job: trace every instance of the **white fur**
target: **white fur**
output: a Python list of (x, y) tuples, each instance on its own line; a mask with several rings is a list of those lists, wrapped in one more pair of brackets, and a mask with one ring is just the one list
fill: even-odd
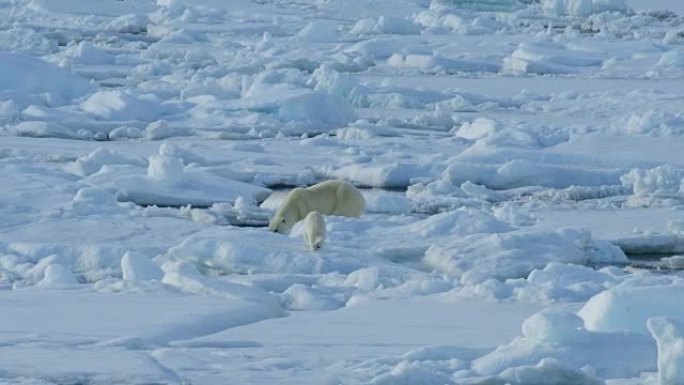
[(309, 212), (316, 211), (323, 215), (334, 215), (352, 217), (360, 217), (365, 209), (365, 200), (360, 192), (353, 185), (344, 181), (332, 180), (319, 183), (307, 188), (295, 188), (288, 195), (270, 222), (269, 230), (283, 234), (290, 231), (294, 224), (306, 217)]
[(309, 212), (304, 220), (304, 230), (303, 237), (308, 248), (313, 251), (320, 249), (323, 245), (325, 238), (326, 230), (326, 226), (324, 218), (321, 214), (316, 211)]

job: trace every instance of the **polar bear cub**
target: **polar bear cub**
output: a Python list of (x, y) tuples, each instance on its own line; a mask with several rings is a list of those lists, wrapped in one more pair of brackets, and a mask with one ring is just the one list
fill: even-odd
[(325, 238), (326, 230), (326, 226), (324, 218), (321, 214), (316, 211), (309, 212), (304, 220), (304, 228), (303, 237), (308, 248), (313, 251), (320, 249), (323, 245)]
[(365, 209), (365, 200), (360, 192), (348, 182), (336, 180), (332, 180), (319, 183), (307, 188), (294, 188), (287, 196), (269, 223), (269, 230), (283, 234), (289, 232), (295, 224), (306, 217), (308, 213), (315, 211), (323, 215), (334, 215), (352, 217), (360, 217)]

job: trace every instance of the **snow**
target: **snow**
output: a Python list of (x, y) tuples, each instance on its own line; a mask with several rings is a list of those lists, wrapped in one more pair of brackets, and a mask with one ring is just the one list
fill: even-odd
[(664, 318), (652, 318), (648, 320), (648, 328), (656, 341), (658, 346), (658, 380), (659, 384), (666, 385), (681, 383), (684, 379), (684, 340), (682, 336), (682, 327), (676, 322), (670, 319)]
[(338, 41), (337, 32), (336, 24), (321, 22), (313, 22), (315, 23), (310, 23), (297, 33), (295, 37), (303, 41), (310, 43), (329, 43)]
[(676, 12), (683, 12), (684, 8), (681, 3), (667, 0), (651, 0), (647, 1), (641, 0), (628, 0), (628, 4), (635, 9), (642, 10), (668, 10)]
[(629, 9), (625, 0), (543, 0), (543, 7), (545, 11), (553, 14), (560, 15), (585, 16), (595, 13), (606, 12), (619, 12), (626, 13)]
[[(682, 297), (684, 178), (682, 101), (684, 8), (676, 0), (416, 0), (280, 1), (152, 0), (94, 2), (85, 0), (0, 1), (0, 307), (0, 382), (18, 385), (79, 383), (318, 384), (678, 384), (682, 382)], [(291, 189), (333, 179), (347, 180), (359, 188), (368, 204), (361, 218), (325, 216), (326, 244), (314, 252), (302, 241), (304, 226), (298, 223), (289, 236), (268, 232), (267, 223)]]
[(514, 339), (510, 344), (498, 347), (495, 351), (473, 361), (472, 368), (481, 374), (494, 375), (499, 374), (512, 367), (535, 365), (543, 358), (553, 358), (572, 368), (580, 369), (589, 366), (602, 378), (626, 378), (633, 377), (644, 371), (654, 371), (656, 366), (656, 353), (655, 344), (650, 336), (632, 333), (588, 331), (582, 326), (583, 320), (572, 312), (564, 309), (547, 309), (528, 318), (523, 324), (523, 336)]
[(44, 274), (44, 278), (36, 285), (43, 287), (50, 286), (73, 285), (78, 283), (76, 277), (72, 274), (70, 270), (59, 264), (51, 264), (45, 269)]
[(682, 178), (679, 171), (675, 170), (672, 166), (666, 165), (647, 170), (639, 169), (634, 169), (621, 177), (622, 184), (630, 187), (636, 197), (652, 196), (660, 198), (672, 197), (676, 198), (680, 192), (680, 185)]
[(545, 358), (540, 361), (536, 366), (522, 366), (508, 369), (500, 374), (499, 377), (511, 384), (532, 384), (536, 383), (553, 384), (559, 384), (577, 383), (595, 385), (603, 384), (604, 382), (592, 375), (565, 365), (556, 360)]
[(116, 90), (106, 90), (96, 92), (87, 98), (80, 106), (83, 111), (91, 115), (97, 119), (102, 119), (120, 121), (132, 120), (151, 121), (156, 117), (159, 110), (163, 108), (161, 102), (155, 95), (149, 94), (137, 95)]
[(439, 245), (433, 245), (426, 251), (424, 261), (429, 266), (446, 273), (458, 275), (468, 272), (486, 273), (500, 279), (526, 277), (533, 269), (542, 268), (552, 262), (575, 264), (583, 264), (600, 262), (607, 263), (625, 262), (626, 258), (620, 250), (609, 244), (592, 240), (587, 233), (579, 232), (574, 229), (562, 229), (553, 231), (518, 230), (509, 232), (468, 235)]
[[(212, 383), (220, 382), (230, 373), (235, 381), (273, 381), (295, 372), (299, 383), (314, 384), (324, 381), (338, 381), (345, 384), (368, 383), (390, 371), (404, 360), (416, 371), (395, 370), (401, 380), (416, 372), (424, 373), (438, 369), (448, 372), (448, 365), (452, 362), (453, 370), (463, 368), (454, 364), (460, 360), (466, 361), (480, 352), (491, 348), (497, 340), (512, 338), (516, 331), (504, 325), (486, 336), (473, 333), (483, 321), (492, 322), (503, 312), (512, 320), (519, 320), (534, 312), (535, 306), (498, 305), (480, 302), (455, 302), (414, 298), (360, 304), (332, 312), (294, 312), (290, 316), (230, 329), (208, 338), (202, 337), (180, 342), (177, 349), (160, 349), (156, 355), (162, 364), (179, 372), (193, 382)], [(186, 365), (188, 361), (216, 368), (216, 371), (198, 371)], [(245, 346), (250, 358), (230, 346)], [(234, 367), (246, 367), (253, 370), (234, 372)], [(468, 310), (478, 308), (480, 319)], [(435, 316), (425, 318), (426, 311)], [(332, 324), (336, 332), (330, 333)]]
[[(50, 104), (66, 103), (71, 99), (82, 96), (92, 91), (93, 87), (86, 79), (72, 74), (66, 70), (35, 57), (13, 52), (0, 52), (0, 87), (3, 95), (10, 93), (17, 96), (8, 98), (22, 104), (23, 100), (37, 94), (47, 94)], [(3, 99), (9, 99), (4, 95)]]
[(160, 281), (163, 277), (162, 270), (148, 259), (145, 255), (129, 251), (122, 257), (121, 262), (122, 278), (125, 280), (134, 280), (138, 281), (155, 280)]
[[(676, 278), (672, 283), (662, 279), (636, 279), (628, 280), (615, 287), (600, 293), (590, 299), (578, 313), (584, 319), (587, 329), (605, 331), (618, 330), (647, 333), (646, 324), (648, 319), (654, 317), (669, 317), (680, 319), (684, 316), (680, 307), (674, 306), (682, 292), (684, 285)], [(657, 301), (651, 300), (657, 297)]]

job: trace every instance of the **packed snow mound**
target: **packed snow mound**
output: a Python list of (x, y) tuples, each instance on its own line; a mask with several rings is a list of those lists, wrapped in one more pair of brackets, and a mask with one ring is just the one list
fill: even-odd
[(572, 342), (584, 337), (582, 333), (585, 333), (583, 320), (574, 313), (566, 311), (551, 308), (538, 313), (525, 320), (522, 326), (522, 333), (525, 338), (538, 342), (546, 342), (556, 344), (563, 344)]
[[(24, 121), (13, 125), (9, 125), (8, 131), (14, 135), (38, 138), (49, 138), (72, 139), (83, 139), (80, 135), (72, 129), (68, 128), (61, 124), (56, 122), (36, 121)], [(12, 116), (9, 120), (14, 120), (17, 116)]]
[(624, 279), (625, 273), (615, 267), (608, 267), (598, 270), (580, 265), (552, 262), (542, 269), (534, 269), (527, 278), (507, 279), (503, 281), (494, 278), (489, 274), (480, 270), (465, 272), (459, 279), (459, 288), (454, 297), (466, 299), (479, 298), (490, 300), (504, 300), (513, 299), (521, 301), (551, 303), (562, 301), (569, 301), (574, 302), (585, 301), (598, 293), (616, 285)]
[(74, 52), (72, 56), (73, 61), (80, 64), (103, 65), (110, 64), (114, 64), (116, 57), (86, 41), (82, 41), (77, 46), (73, 47)]
[(444, 235), (487, 233), (502, 233), (511, 231), (513, 228), (507, 224), (497, 219), (493, 216), (479, 210), (468, 208), (462, 208), (451, 211), (437, 214), (407, 226), (401, 230), (418, 235), (422, 238)]
[(148, 139), (155, 140), (161, 140), (170, 138), (175, 137), (188, 136), (191, 134), (191, 130), (186, 127), (182, 126), (174, 126), (170, 124), (165, 120), (157, 120), (148, 124), (145, 130), (145, 135)]
[(143, 281), (154, 280), (161, 281), (164, 275), (161, 269), (156, 264), (151, 261), (149, 257), (141, 253), (128, 251), (122, 256), (121, 263), (122, 277), (124, 280), (139, 281)]
[(658, 135), (665, 136), (678, 136), (684, 134), (684, 114), (679, 112), (671, 113), (667, 113), (650, 110), (647, 111), (630, 113), (625, 116), (618, 118), (615, 122), (611, 124), (611, 128), (618, 133), (624, 132), (631, 135), (645, 135), (654, 136)]
[[(193, 165), (184, 165), (182, 159), (176, 156), (165, 154), (169, 146), (161, 145), (159, 153), (148, 157), (147, 168), (142, 167), (136, 162), (132, 165), (130, 160), (120, 159), (114, 154), (103, 150), (92, 153), (84, 158), (79, 158), (75, 166), (77, 170), (86, 171), (99, 170), (87, 178), (89, 184), (102, 188), (116, 191), (119, 200), (132, 202), (141, 205), (183, 206), (187, 205), (200, 206), (208, 206), (222, 202), (235, 203), (241, 196), (254, 203), (263, 201), (271, 194), (271, 190), (266, 188), (224, 177), (216, 173), (210, 168)], [(103, 158), (114, 159), (119, 164), (107, 165), (98, 170), (99, 160)], [(182, 152), (172, 154), (182, 156)]]
[(381, 16), (376, 19), (369, 18), (360, 20), (354, 25), (350, 31), (351, 34), (361, 35), (384, 34), (409, 35), (421, 34), (421, 26), (408, 19), (388, 16)]
[(533, 269), (541, 269), (551, 262), (582, 264), (593, 262), (625, 262), (626, 258), (620, 249), (604, 241), (594, 240), (588, 230), (567, 228), (556, 230), (525, 228), (520, 230), (491, 234), (475, 234), (455, 239), (449, 239), (440, 244), (432, 245), (427, 251), (423, 260), (426, 265), (445, 273), (459, 275), (469, 272), (479, 272), (501, 279), (526, 277)]
[[(506, 28), (506, 24), (498, 21), (495, 15), (470, 16), (465, 13), (458, 10), (443, 9), (446, 7), (431, 7), (431, 9), (421, 12), (414, 16), (415, 22), (432, 32), (441, 34), (447, 31), (462, 35), (479, 35), (490, 34)], [(485, 3), (479, 2), (482, 6)]]
[(86, 155), (78, 157), (75, 162), (71, 163), (66, 167), (68, 171), (74, 172), (82, 176), (86, 176), (91, 175), (99, 171), (105, 166), (118, 165), (145, 166), (145, 162), (139, 159), (129, 158), (124, 156), (118, 152), (101, 147), (99, 147)]
[(350, 181), (362, 186), (393, 188), (400, 188), (410, 186), (412, 179), (428, 174), (436, 174), (433, 170), (434, 165), (426, 164), (419, 162), (396, 162), (389, 164), (380, 164), (372, 163), (366, 163), (346, 165), (333, 170), (330, 174), (331, 178), (341, 179)]
[(335, 43), (338, 39), (338, 30), (337, 32), (338, 25), (331, 22), (326, 22), (318, 21), (310, 23), (301, 30), (295, 35), (295, 38), (304, 42), (311, 43)]
[(181, 160), (177, 157), (160, 154), (156, 154), (149, 157), (149, 165), (147, 169), (147, 175), (150, 179), (168, 182), (166, 183), (177, 184), (182, 180), (184, 172), (184, 166)]
[(471, 366), (479, 373), (487, 375), (496, 375), (513, 367), (532, 365), (547, 357), (557, 360), (572, 368), (592, 367), (597, 375), (604, 377), (631, 377), (639, 375), (643, 371), (654, 370), (656, 366), (656, 348), (653, 339), (646, 335), (636, 333), (587, 331), (583, 326), (583, 320), (574, 313), (563, 309), (550, 308), (533, 315), (524, 322), (522, 328), (523, 336), (515, 339), (509, 344), (500, 346), (494, 351), (473, 361)]
[(88, 81), (64, 69), (34, 57), (19, 53), (5, 52), (0, 52), (0, 89), (4, 91), (13, 91), (23, 95), (29, 95), (47, 93), (51, 95), (50, 104), (55, 105), (66, 104), (71, 100), (91, 92), (94, 88)]
[(620, 179), (623, 185), (632, 188), (634, 195), (641, 197), (649, 196), (660, 198), (671, 198), (682, 197), (682, 186), (684, 183), (684, 177), (681, 171), (669, 165), (665, 165), (650, 169), (632, 169), (627, 173), (620, 177)]
[(305, 247), (301, 239), (282, 235), (271, 232), (266, 229), (236, 229), (208, 232), (189, 237), (179, 245), (169, 249), (169, 254), (175, 258), (193, 263), (203, 270), (212, 270), (223, 274), (276, 273), (320, 274), (335, 271), (342, 273), (349, 273), (366, 266), (363, 259), (345, 255), (346, 253), (331, 251), (327, 248), (318, 252), (309, 252)]
[(393, 193), (381, 190), (372, 190), (364, 194), (364, 198), (366, 201), (366, 205), (365, 212), (372, 213), (405, 214), (409, 214), (411, 210), (411, 203), (403, 194)]
[(659, 317), (661, 318), (649, 318), (647, 325), (649, 330), (657, 343), (658, 351), (658, 383), (661, 385), (676, 385), (684, 383), (684, 329), (681, 318), (676, 321), (671, 319)]
[(275, 297), (260, 288), (219, 280), (214, 280), (201, 274), (194, 265), (182, 260), (171, 260), (164, 263), (161, 267), (164, 273), (162, 283), (189, 294), (206, 294), (234, 300), (245, 300), (261, 304), (267, 305), (274, 314), (281, 315), (281, 308)]
[(73, 273), (65, 267), (59, 264), (51, 264), (44, 270), (44, 278), (39, 282), (38, 282), (37, 286), (42, 287), (55, 287), (75, 285), (79, 283)]
[(43, 55), (52, 53), (58, 50), (58, 46), (57, 41), (48, 38), (43, 34), (31, 28), (13, 27), (0, 31), (0, 51), (16, 51), (33, 55)]
[(533, 366), (528, 365), (510, 368), (504, 371), (497, 377), (512, 385), (528, 385), (533, 384), (556, 385), (581, 384), (584, 385), (604, 385), (604, 381), (590, 374), (584, 372), (566, 364), (559, 360), (548, 358), (543, 358), (537, 365)]
[(520, 6), (519, 0), (432, 0), (430, 7), (432, 9), (441, 9), (458, 8), (484, 12), (491, 11), (508, 11), (516, 9)]
[(506, 284), (513, 286), (513, 295), (522, 300), (554, 300), (585, 301), (608, 288), (612, 287), (618, 284), (625, 273), (617, 268), (609, 267), (598, 270), (585, 266), (552, 262), (542, 269), (534, 269), (525, 280), (517, 280), (507, 281)]
[(478, 140), (492, 135), (502, 130), (503, 128), (501, 122), (487, 118), (479, 117), (471, 122), (464, 122), (456, 132), (456, 135), (471, 140)]
[[(275, 118), (282, 122), (312, 130), (332, 129), (344, 126), (356, 119), (356, 113), (347, 101), (335, 95), (302, 87), (295, 84), (283, 83), (273, 83), (268, 80), (268, 73), (264, 73), (242, 92), (242, 96), (239, 100), (229, 103), (236, 109), (243, 109), (266, 114)], [(280, 131), (288, 132), (284, 128)]]
[(280, 107), (278, 108), (277, 115), (280, 119), (287, 122), (290, 121), (306, 124), (313, 128), (318, 124), (322, 128), (336, 128), (347, 124), (355, 119), (356, 115), (352, 108), (343, 100), (339, 98), (326, 93), (318, 92), (309, 92), (282, 101)]
[(418, 383), (428, 385), (438, 385), (451, 383), (448, 374), (438, 370), (439, 368), (434, 365), (426, 365), (421, 362), (413, 362), (406, 360), (397, 364), (387, 372), (376, 376), (368, 383), (375, 385), (406, 385)]
[(167, 115), (177, 112), (177, 108), (171, 103), (162, 102), (159, 97), (153, 94), (138, 94), (132, 91), (112, 90), (100, 90), (93, 94), (80, 104), (80, 108), (85, 112), (97, 119), (119, 121), (137, 120), (150, 122), (158, 120), (159, 116)]
[(139, 34), (146, 33), (150, 24), (152, 23), (148, 16), (144, 14), (125, 14), (117, 17), (107, 22), (106, 25), (107, 29), (117, 32), (122, 33)]
[(684, 308), (679, 305), (684, 294), (684, 281), (680, 278), (658, 277), (642, 278), (635, 277), (626, 281), (591, 298), (578, 313), (584, 320), (587, 329), (595, 331), (627, 331), (648, 334), (647, 325), (647, 319), (655, 317), (666, 317), (684, 320)]
[(581, 72), (591, 68), (598, 69), (606, 58), (599, 52), (595, 52), (575, 46), (570, 47), (565, 45), (553, 43), (540, 42), (530, 43), (524, 42), (509, 57), (505, 58), (502, 72), (516, 75), (533, 73), (538, 74), (571, 74)]
[(546, 13), (553, 15), (564, 16), (562, 15), (579, 16), (588, 16), (592, 14), (604, 12), (613, 12), (626, 13), (630, 12), (630, 8), (627, 5), (626, 0), (543, 0), (543, 8)]
[(72, 215), (83, 216), (109, 214), (121, 214), (127, 212), (123, 205), (118, 202), (115, 195), (109, 191), (101, 189), (89, 187), (83, 187), (78, 190), (73, 199), (69, 204), (65, 205), (65, 209)]

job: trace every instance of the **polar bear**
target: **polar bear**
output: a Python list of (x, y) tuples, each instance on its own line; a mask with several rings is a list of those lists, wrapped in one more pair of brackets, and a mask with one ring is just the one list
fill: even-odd
[(360, 217), (365, 209), (365, 201), (361, 193), (354, 186), (347, 182), (336, 180), (322, 182), (307, 188), (294, 188), (287, 196), (269, 223), (269, 230), (275, 232), (284, 234), (290, 231), (294, 224), (305, 218), (309, 212), (316, 211), (323, 215), (334, 215), (352, 217)]
[(320, 249), (323, 245), (325, 238), (326, 230), (326, 226), (324, 218), (321, 214), (316, 211), (311, 211), (304, 219), (304, 229), (303, 236), (308, 249), (314, 251)]

